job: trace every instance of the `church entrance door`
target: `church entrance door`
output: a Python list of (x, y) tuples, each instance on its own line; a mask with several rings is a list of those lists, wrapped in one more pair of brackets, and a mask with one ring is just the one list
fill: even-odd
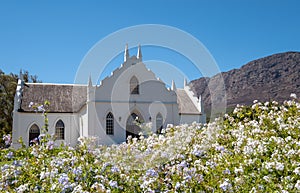
[(129, 136), (132, 136), (132, 138), (137, 137), (135, 138), (139, 138), (139, 133), (141, 132), (141, 128), (138, 126), (138, 122), (139, 123), (143, 121), (142, 117), (135, 113), (130, 113), (132, 114), (128, 117), (126, 125), (126, 141)]

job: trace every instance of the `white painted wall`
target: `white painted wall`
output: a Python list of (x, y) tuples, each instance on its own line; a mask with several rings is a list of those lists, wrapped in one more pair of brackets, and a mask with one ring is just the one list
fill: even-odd
[[(132, 112), (138, 112), (142, 117), (145, 122), (150, 122), (150, 116), (152, 123), (152, 130), (156, 132), (155, 118), (158, 113), (162, 114), (165, 126), (170, 123), (175, 124), (179, 124), (178, 106), (176, 92), (166, 89), (165, 84), (161, 81), (156, 79), (154, 73), (147, 69), (143, 63), (138, 63), (135, 56), (124, 62), (123, 67), (114, 71), (111, 76), (104, 79), (100, 86), (91, 88), (89, 90), (95, 90), (94, 98), (89, 99), (94, 102), (87, 108), (94, 109), (90, 112), (97, 112), (89, 114), (90, 120), (95, 122), (89, 123), (94, 130), (94, 136), (99, 137), (99, 143), (104, 144), (120, 143), (126, 141), (126, 123), (128, 118)], [(109, 112), (112, 112), (114, 116), (114, 135), (106, 135), (106, 117)], [(130, 80), (134, 76), (139, 80), (139, 94), (135, 95), (130, 94)]]
[[(40, 129), (41, 134), (44, 126), (44, 118), (42, 114), (43, 113), (14, 112), (13, 131), (13, 143), (15, 147), (19, 147), (17, 142), (21, 136), (26, 146), (27, 145), (29, 144), (29, 131), (30, 127), (34, 124), (37, 124)], [(50, 134), (54, 134), (55, 132), (55, 126), (57, 121), (61, 119), (64, 123), (65, 127), (65, 140), (61, 141), (62, 140), (57, 140), (56, 143), (59, 144), (64, 141), (67, 145), (75, 146), (77, 142), (77, 138), (78, 138), (80, 134), (80, 130), (78, 118), (78, 114), (66, 113), (48, 113), (48, 124), (49, 122), (48, 133)], [(19, 129), (14, 129), (17, 128)]]

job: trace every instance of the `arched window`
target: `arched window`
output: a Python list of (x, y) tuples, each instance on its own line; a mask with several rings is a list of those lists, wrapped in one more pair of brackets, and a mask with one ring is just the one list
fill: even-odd
[(109, 112), (106, 117), (106, 134), (109, 135), (114, 135), (114, 117), (112, 113), (110, 112)]
[(161, 114), (159, 112), (156, 117), (156, 129), (157, 133), (161, 133), (161, 131), (163, 127), (163, 118)]
[(139, 94), (139, 84), (138, 80), (134, 75), (130, 80), (130, 93), (133, 94)]
[(39, 127), (35, 124), (33, 124), (30, 128), (29, 134), (30, 133), (40, 133)]
[(29, 132), (29, 144), (30, 146), (34, 144), (38, 143), (38, 138), (40, 134), (40, 130), (38, 126), (35, 124), (34, 124), (30, 127)]
[(65, 128), (64, 124), (62, 120), (58, 120), (55, 127), (55, 135), (57, 140), (64, 140), (64, 135), (65, 137), (64, 132)]

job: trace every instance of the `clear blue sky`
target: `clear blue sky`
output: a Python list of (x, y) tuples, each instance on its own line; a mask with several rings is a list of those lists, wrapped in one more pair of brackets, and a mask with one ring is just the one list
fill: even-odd
[[(32, 74), (36, 74), (43, 82), (66, 83), (73, 83), (78, 66), (88, 51), (100, 40), (112, 33), (123, 28), (141, 24), (160, 24), (172, 26), (188, 32), (202, 42), (214, 57), (221, 71), (227, 71), (234, 68), (238, 68), (252, 60), (276, 53), (290, 51), (300, 51), (300, 0), (218, 0), (200, 0), (194, 1), (166, 0), (136, 1), (127, 0), (113, 1), (16, 1), (1, 0), (0, 5), (0, 69), (7, 73), (18, 73), (20, 69), (28, 70)], [(142, 56), (148, 60), (158, 60), (170, 62), (171, 54), (153, 54), (150, 49), (145, 49)], [(191, 70), (186, 72), (191, 80), (201, 76)], [(114, 60), (117, 67), (122, 61), (122, 57), (120, 56)], [(183, 59), (179, 65), (185, 65)]]

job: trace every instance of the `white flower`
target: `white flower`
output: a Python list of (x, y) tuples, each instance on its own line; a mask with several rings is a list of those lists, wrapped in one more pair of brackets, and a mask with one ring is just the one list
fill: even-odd
[(297, 190), (300, 190), (300, 180), (297, 180), (297, 184), (296, 182), (295, 187)]
[(105, 186), (103, 184), (96, 182), (91, 186), (92, 189), (96, 189), (100, 191), (105, 191)]
[(181, 185), (178, 181), (175, 186), (175, 189), (179, 189)]
[(298, 175), (300, 175), (300, 167), (299, 167), (295, 168), (295, 170), (293, 172)]
[(283, 171), (284, 169), (284, 164), (283, 164), (279, 162), (277, 162), (276, 165), (276, 170)]
[(33, 102), (30, 102), (28, 107), (30, 108), (35, 104)]
[(73, 193), (82, 193), (83, 192), (82, 187), (81, 185), (77, 185), (72, 192)]
[(174, 127), (173, 124), (167, 124), (167, 128), (173, 128)]
[(23, 184), (25, 185), (21, 185), (15, 190), (18, 192), (22, 193), (26, 191), (27, 189), (28, 191), (28, 184)]
[(291, 93), (290, 96), (292, 98), (297, 99), (297, 97), (295, 93)]
[(216, 146), (215, 149), (217, 151), (221, 151), (221, 152), (225, 150), (226, 149), (222, 146)]
[(236, 166), (234, 170), (235, 174), (242, 173), (245, 171), (243, 170), (242, 166), (238, 167), (240, 168), (236, 168)]
[(264, 176), (263, 179), (268, 182), (270, 181), (270, 177), (268, 176)]
[(223, 174), (231, 174), (230, 170), (227, 168), (223, 171)]
[(41, 105), (37, 107), (37, 111), (42, 112), (46, 111), (45, 110), (44, 106), (42, 105)]
[(220, 183), (220, 188), (224, 191), (226, 191), (230, 189), (231, 188), (231, 184), (229, 183), (229, 179), (225, 179), (225, 180), (221, 185)]
[(111, 180), (109, 183), (109, 185), (113, 188), (118, 188), (118, 184), (117, 181), (115, 181)]

